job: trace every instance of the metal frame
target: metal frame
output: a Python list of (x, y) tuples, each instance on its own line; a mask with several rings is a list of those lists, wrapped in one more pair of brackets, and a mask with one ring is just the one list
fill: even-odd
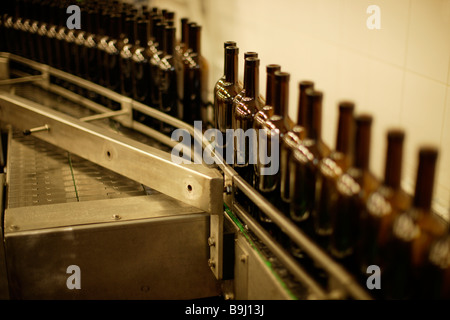
[[(45, 89), (80, 103), (101, 114), (85, 119), (75, 119), (9, 94), (0, 95), (0, 116), (18, 128), (25, 130), (30, 128), (48, 126), (49, 130), (34, 133), (40, 138), (123, 175), (154, 188), (175, 198), (204, 210), (210, 214), (210, 253), (209, 266), (218, 280), (222, 278), (223, 229), (224, 217), (223, 203), (227, 204), (237, 215), (267, 246), (275, 256), (284, 262), (286, 268), (310, 289), (314, 297), (321, 299), (348, 298), (359, 299), (371, 299), (370, 295), (365, 291), (347, 271), (332, 259), (276, 208), (242, 179), (232, 168), (216, 157), (217, 169), (201, 165), (175, 165), (168, 154), (135, 141), (105, 131), (85, 121), (111, 117), (125, 126), (136, 130), (173, 147), (176, 143), (155, 130), (132, 120), (132, 110), (136, 110), (178, 128), (187, 130), (195, 139), (199, 139), (193, 127), (164, 113), (107, 89), (72, 75), (39, 63), (7, 53), (0, 53), (0, 58), (10, 59), (27, 65), (42, 72), (42, 76), (27, 79)], [(334, 287), (331, 291), (321, 288), (285, 250), (275, 241), (266, 232), (243, 208), (233, 203), (232, 191), (236, 188), (240, 190), (252, 201), (299, 246), (329, 274)], [(50, 75), (57, 77), (81, 87), (95, 92), (121, 104), (121, 111), (113, 112), (109, 109), (49, 82)], [(201, 140), (203, 148), (209, 147), (208, 141)], [(73, 136), (78, 137), (76, 146), (72, 141)], [(146, 166), (139, 165), (146, 162)]]

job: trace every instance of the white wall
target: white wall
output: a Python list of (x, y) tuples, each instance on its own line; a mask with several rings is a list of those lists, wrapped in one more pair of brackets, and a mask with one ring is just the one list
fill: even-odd
[[(290, 114), (295, 120), (297, 111), (298, 82), (305, 79), (313, 80), (318, 88), (324, 92), (324, 140), (334, 148), (337, 120), (337, 102), (347, 98), (356, 102), (357, 112), (370, 112), (374, 117), (373, 139), (371, 153), (371, 168), (379, 177), (383, 177), (387, 127), (398, 126), (404, 128), (407, 132), (404, 161), (404, 185), (407, 190), (413, 190), (417, 163), (417, 148), (424, 143), (432, 143), (440, 148), (434, 208), (447, 217), (450, 203), (450, 0), (277, 0), (150, 0), (149, 5), (175, 10), (178, 21), (183, 15), (203, 26), (202, 47), (203, 53), (210, 63), (210, 88), (223, 73), (223, 42), (227, 40), (237, 40), (241, 55), (247, 51), (257, 51), (261, 59), (261, 92), (265, 94), (265, 64), (279, 63), (284, 71), (291, 73)], [(381, 11), (381, 30), (369, 30), (365, 24), (370, 15), (366, 11), (369, 5), (378, 5)], [(241, 57), (239, 70), (242, 78), (243, 62)]]

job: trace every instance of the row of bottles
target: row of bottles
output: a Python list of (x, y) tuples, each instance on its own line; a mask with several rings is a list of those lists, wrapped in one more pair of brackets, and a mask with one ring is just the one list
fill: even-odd
[[(326, 145), (321, 137), (323, 92), (317, 89), (313, 81), (303, 81), (299, 82), (298, 118), (296, 122), (290, 120), (288, 115), (290, 74), (281, 70), (281, 65), (271, 64), (266, 66), (266, 91), (265, 98), (259, 93), (259, 58), (256, 52), (245, 52), (244, 57), (244, 83), (238, 81), (239, 49), (235, 41), (227, 41), (224, 46), (224, 75), (217, 81), (214, 90), (215, 126), (221, 133), (224, 142), (221, 150), (224, 157), (234, 167), (235, 171), (312, 239), (365, 285), (369, 265), (380, 267), (382, 288), (371, 292), (374, 297), (385, 299), (434, 298), (450, 298), (450, 233), (447, 224), (432, 211), (431, 207), (435, 172), (438, 150), (432, 147), (422, 147), (419, 151), (415, 195), (408, 195), (401, 187), (403, 152), (405, 133), (400, 128), (387, 131), (387, 144), (384, 179), (377, 179), (370, 169), (371, 135), (373, 120), (371, 114), (356, 114), (354, 102), (344, 100), (338, 104), (339, 117), (336, 144), (333, 148)], [(240, 192), (236, 189), (233, 200), (246, 209), (304, 266), (320, 274), (320, 269), (305, 256), (304, 252), (287, 238), (279, 228)], [(227, 129), (247, 131), (252, 128), (257, 132), (264, 129), (268, 140), (260, 140), (258, 134), (244, 136), (236, 134), (232, 158), (228, 153)], [(265, 149), (279, 153), (279, 170), (268, 174), (263, 172), (270, 165), (259, 151), (261, 141), (268, 144)], [(278, 149), (273, 149), (270, 144), (272, 135), (278, 137)], [(251, 163), (252, 152), (257, 155), (256, 162)]]
[[(207, 85), (208, 81), (208, 63), (201, 53), (201, 38), (202, 26), (185, 18), (181, 19), (180, 40), (177, 36), (174, 12), (145, 6), (137, 8), (130, 4), (117, 1), (96, 0), (79, 4), (81, 11), (81, 29), (70, 29), (65, 25), (69, 15), (65, 12), (72, 2), (64, 0), (51, 1), (17, 0), (8, 2), (0, 17), (0, 26), (1, 50), (13, 53), (67, 72), (107, 88), (193, 125), (196, 120), (203, 121), (205, 127), (211, 126), (212, 118), (208, 113)], [(82, 89), (59, 79), (51, 79), (55, 83), (115, 110), (121, 105), (91, 91)], [(134, 118), (169, 135), (172, 128), (135, 111)]]
[[(338, 104), (338, 128), (335, 146), (329, 147), (322, 139), (322, 105), (324, 94), (316, 88), (313, 81), (300, 81), (298, 88), (298, 116), (295, 122), (288, 117), (290, 75), (277, 64), (266, 65), (266, 93), (260, 93), (260, 60), (257, 52), (244, 52), (244, 82), (238, 80), (239, 49), (235, 41), (224, 42), (224, 73), (214, 87), (214, 115), (209, 114), (207, 91), (208, 64), (201, 52), (201, 26), (184, 18), (180, 19), (180, 37), (178, 41), (174, 12), (143, 6), (139, 8), (117, 1), (96, 0), (78, 4), (81, 8), (81, 30), (66, 28), (67, 8), (72, 2), (64, 0), (14, 0), (6, 3), (0, 10), (0, 50), (13, 53), (51, 66), (98, 84), (191, 124), (197, 120), (203, 121), (203, 128), (214, 127), (222, 134), (223, 144), (216, 146), (224, 152), (229, 149), (228, 129), (241, 130), (233, 144), (231, 157), (224, 157), (244, 179), (320, 246), (365, 284), (367, 266), (380, 266), (382, 289), (370, 292), (377, 298), (394, 299), (421, 298), (450, 298), (450, 233), (447, 225), (437, 218), (431, 209), (436, 161), (439, 151), (429, 147), (422, 147), (419, 152), (415, 194), (410, 196), (401, 187), (402, 158), (405, 133), (398, 129), (387, 132), (387, 146), (384, 179), (378, 179), (370, 170), (370, 145), (373, 120), (371, 114), (356, 114), (354, 103), (345, 100)], [(246, 209), (309, 271), (323, 277), (318, 267), (261, 211), (240, 192), (235, 190), (234, 199)], [(93, 92), (55, 78), (53, 82), (115, 110), (120, 105)], [(134, 119), (169, 135), (173, 128), (134, 110)], [(263, 147), (267, 150), (278, 150), (278, 156), (269, 158), (278, 162), (278, 170), (272, 171), (273, 165), (260, 151)], [(264, 131), (266, 140), (253, 139)], [(251, 128), (256, 135), (245, 135)]]

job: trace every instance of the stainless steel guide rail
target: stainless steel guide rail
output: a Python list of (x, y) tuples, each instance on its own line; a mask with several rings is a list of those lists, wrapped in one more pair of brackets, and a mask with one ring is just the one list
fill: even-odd
[[(136, 110), (180, 129), (186, 130), (196, 139), (201, 139), (203, 148), (209, 147), (209, 142), (202, 137), (197, 137), (193, 127), (150, 107), (98, 85), (51, 67), (8, 53), (0, 53), (0, 86), (12, 85), (29, 81), (47, 90), (79, 103), (100, 114), (77, 119), (4, 91), (0, 91), (0, 119), (18, 129), (25, 130), (40, 128), (33, 133), (38, 138), (55, 145), (97, 164), (188, 204), (210, 213), (210, 234), (209, 243), (210, 253), (209, 266), (217, 279), (222, 279), (223, 265), (223, 246), (224, 202), (249, 227), (297, 279), (308, 287), (314, 298), (323, 299), (347, 298), (360, 299), (371, 299), (370, 295), (356, 281), (349, 273), (332, 259), (277, 209), (242, 179), (233, 169), (216, 158), (218, 166), (214, 167), (198, 164), (175, 164), (168, 153), (103, 129), (92, 123), (96, 120), (110, 117), (124, 126), (145, 134), (171, 147), (178, 143), (159, 132), (132, 119), (132, 111)], [(323, 288), (287, 253), (267, 233), (242, 207), (233, 203), (232, 191), (238, 187), (257, 206), (319, 265), (329, 274), (332, 288)], [(120, 110), (113, 111), (77, 94), (51, 83), (50, 76), (56, 77), (101, 95), (120, 104)], [(10, 60), (21, 63), (41, 72), (41, 75), (31, 76), (25, 74), (15, 73), (23, 78), (8, 79), (9, 75), (8, 64)]]

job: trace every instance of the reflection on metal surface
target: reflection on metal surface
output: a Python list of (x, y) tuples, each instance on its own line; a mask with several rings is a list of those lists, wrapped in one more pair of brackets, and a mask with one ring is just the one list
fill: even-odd
[(10, 151), (8, 200), (7, 198), (8, 208), (25, 207), (29, 206), (117, 198), (121, 198), (147, 194), (141, 184), (110, 171), (32, 136), (25, 136), (16, 131), (11, 142)]

